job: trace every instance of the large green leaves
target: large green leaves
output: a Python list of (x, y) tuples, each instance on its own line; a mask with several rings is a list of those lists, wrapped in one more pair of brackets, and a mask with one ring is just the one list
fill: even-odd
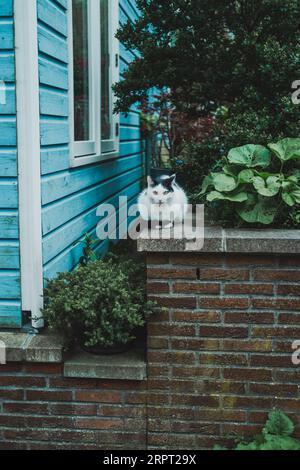
[(275, 217), (277, 211), (277, 207), (275, 205), (271, 205), (269, 201), (265, 199), (258, 199), (253, 205), (248, 203), (244, 204), (241, 206), (237, 206), (237, 212), (239, 215), (245, 222), (254, 224), (255, 223), (260, 223), (266, 225), (271, 224)]
[(260, 145), (249, 144), (243, 146), (231, 149), (228, 155), (228, 159), (229, 163), (244, 166), (247, 168), (252, 168), (259, 167), (263, 168), (267, 167), (270, 163), (271, 157), (270, 151), (266, 148)]
[(285, 162), (289, 160), (296, 159), (300, 158), (300, 138), (286, 138), (276, 143), (272, 143), (267, 146), (274, 152), (274, 154), (283, 162)]
[(258, 193), (263, 196), (267, 197), (271, 197), (277, 195), (281, 187), (280, 177), (276, 176), (269, 176), (265, 179), (259, 176), (253, 178), (253, 184)]
[(234, 202), (243, 202), (247, 200), (248, 198), (247, 193), (243, 192), (242, 192), (235, 194), (228, 194), (230, 193), (224, 194), (222, 193), (217, 191), (213, 191), (209, 193), (207, 197), (207, 201), (211, 202), (217, 200), (226, 200)]
[(212, 183), (217, 191), (222, 191), (229, 192), (233, 190), (237, 187), (237, 183), (234, 177), (223, 173), (211, 173), (211, 175)]

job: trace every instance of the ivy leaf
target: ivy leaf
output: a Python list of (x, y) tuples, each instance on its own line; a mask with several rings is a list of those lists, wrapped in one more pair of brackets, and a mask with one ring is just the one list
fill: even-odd
[(274, 153), (282, 162), (285, 162), (292, 159), (296, 159), (300, 158), (300, 138), (285, 138), (285, 139), (278, 141), (280, 142), (268, 144), (268, 146)]
[(270, 151), (266, 148), (260, 145), (249, 144), (240, 147), (234, 148), (230, 150), (227, 158), (230, 163), (245, 166), (248, 168), (262, 167), (263, 168), (267, 167), (270, 163), (271, 159)]
[(294, 430), (294, 426), (292, 421), (282, 412), (278, 410), (274, 410), (269, 413), (267, 421), (263, 431), (264, 433), (271, 434), (279, 436), (288, 436), (292, 434)]
[(234, 177), (227, 175), (223, 173), (211, 173), (212, 182), (214, 186), (217, 191), (222, 191), (229, 192), (237, 188), (237, 183)]
[(224, 194), (220, 192), (216, 191), (213, 191), (207, 195), (207, 201), (211, 202), (215, 200), (226, 200), (234, 202), (245, 202), (248, 198), (247, 194), (245, 192), (241, 192), (237, 194)]
[(258, 176), (253, 178), (253, 184), (255, 188), (259, 194), (266, 197), (270, 197), (275, 196), (279, 192), (281, 185), (280, 180), (278, 176), (269, 176), (265, 181), (262, 177)]

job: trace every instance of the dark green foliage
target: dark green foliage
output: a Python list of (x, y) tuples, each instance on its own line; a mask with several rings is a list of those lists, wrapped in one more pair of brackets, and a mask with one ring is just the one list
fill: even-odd
[(134, 339), (137, 328), (143, 326), (148, 316), (156, 311), (156, 305), (147, 301), (146, 290), (145, 267), (143, 263), (131, 259), (124, 255), (119, 256), (111, 254), (103, 260), (99, 260), (80, 267), (71, 273), (62, 273), (55, 279), (50, 281), (45, 290), (45, 307), (43, 311), (45, 319), (50, 328), (64, 334), (67, 347), (78, 343), (87, 347), (108, 347), (124, 345)]
[(270, 225), (281, 226), (285, 224), (292, 226), (299, 227), (300, 190), (300, 173), (299, 169), (300, 155), (300, 139), (284, 139), (274, 144), (269, 144), (267, 148), (261, 145), (246, 145), (231, 149), (224, 160), (220, 171), (214, 171), (204, 178), (202, 188), (198, 198), (205, 196), (213, 212), (215, 210), (220, 224), (236, 226), (243, 223), (256, 226), (263, 225)]
[(237, 99), (243, 103), (241, 111), (248, 109), (273, 109), (273, 114), (278, 114), (281, 106), (280, 100), (287, 95), (292, 82), (297, 78), (299, 67), (299, 20), (300, 4), (298, 0), (204, 0), (136, 0), (142, 16), (135, 23), (129, 22), (120, 29), (118, 36), (127, 48), (139, 51), (139, 57), (129, 65), (123, 79), (116, 87), (118, 98), (118, 109), (127, 110), (131, 104), (147, 96), (148, 91), (153, 87), (160, 89), (167, 87), (171, 89), (173, 102), (178, 110), (183, 110), (193, 114), (205, 114), (225, 103), (235, 104)]
[[(239, 442), (234, 450), (256, 450), (254, 451), (263, 450), (300, 450), (300, 441), (291, 437), (294, 431), (294, 426), (291, 420), (283, 413), (280, 411), (276, 410), (269, 413), (268, 419), (264, 428), (263, 429), (261, 434), (255, 437), (253, 441), (249, 442), (240, 439)], [(226, 448), (219, 446), (215, 446), (214, 450), (227, 450)]]
[[(181, 172), (183, 185), (189, 193), (194, 193), (197, 178), (199, 187), (209, 164), (213, 167), (232, 148), (253, 142), (264, 145), (287, 136), (298, 137), (300, 126), (300, 108), (291, 102), (292, 82), (299, 79), (300, 47), (299, 33), (300, 27), (300, 0), (181, 0), (136, 0), (142, 16), (134, 23), (129, 22), (120, 29), (118, 36), (126, 46), (138, 52), (137, 59), (130, 64), (121, 81), (115, 87), (118, 99), (116, 110), (127, 111), (132, 104), (145, 99), (150, 90), (170, 90), (170, 100), (176, 112), (185, 113), (192, 120), (201, 116), (215, 118), (210, 135), (203, 138), (190, 138), (192, 145), (188, 145), (174, 156), (181, 162), (174, 171)], [(193, 175), (190, 184), (185, 174)]]

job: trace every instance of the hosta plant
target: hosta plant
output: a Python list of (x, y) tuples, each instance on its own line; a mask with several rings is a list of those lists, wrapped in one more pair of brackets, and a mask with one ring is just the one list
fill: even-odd
[(300, 138), (287, 138), (275, 143), (269, 144), (267, 147), (251, 144), (231, 149), (223, 162), (221, 171), (212, 172), (204, 179), (200, 196), (205, 196), (207, 202), (216, 208), (221, 209), (222, 213), (226, 214), (227, 222), (250, 224), (257, 226), (277, 223), (281, 224), (289, 218), (289, 213), (297, 211), (300, 206)]
[[(300, 441), (292, 437), (294, 430), (294, 425), (290, 418), (282, 412), (278, 410), (274, 410), (269, 413), (267, 421), (263, 429), (261, 434), (257, 435), (253, 440), (248, 442), (244, 439), (237, 439), (238, 443), (234, 450), (256, 450), (254, 451), (263, 450), (300, 450)], [(227, 450), (225, 447), (215, 446), (214, 450)]]

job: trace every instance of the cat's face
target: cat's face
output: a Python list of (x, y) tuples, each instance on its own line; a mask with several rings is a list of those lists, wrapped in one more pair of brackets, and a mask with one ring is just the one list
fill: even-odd
[(171, 200), (174, 190), (173, 186), (175, 182), (175, 175), (170, 176), (172, 177), (167, 176), (163, 176), (158, 179), (154, 180), (149, 176), (148, 179), (148, 195), (151, 199), (154, 204), (162, 205), (169, 202)]

